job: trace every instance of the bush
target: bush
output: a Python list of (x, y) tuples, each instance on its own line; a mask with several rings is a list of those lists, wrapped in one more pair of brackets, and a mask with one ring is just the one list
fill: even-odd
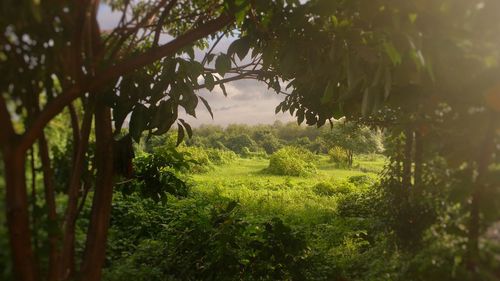
[(316, 167), (314, 163), (316, 161), (316, 157), (308, 150), (296, 147), (284, 147), (273, 154), (270, 158), (270, 162), (267, 171), (273, 174), (279, 175), (296, 176), (304, 176), (314, 174), (316, 173)]
[(190, 160), (190, 163), (188, 167), (188, 171), (195, 173), (201, 173), (206, 172), (210, 169), (211, 163), (209, 156), (205, 148), (198, 147), (178, 147), (177, 149), (180, 153), (184, 154), (186, 158)]
[(332, 196), (336, 194), (336, 190), (334, 186), (330, 183), (324, 182), (320, 182), (313, 186), (313, 192), (321, 196)]
[(375, 182), (375, 180), (371, 177), (367, 175), (358, 175), (354, 176), (350, 176), (347, 181), (357, 186), (370, 186), (374, 184)]
[(256, 144), (251, 137), (246, 134), (242, 134), (240, 135), (230, 136), (225, 142), (225, 146), (236, 153), (242, 155), (245, 147), (246, 148), (253, 150), (256, 146)]
[(106, 280), (274, 280), (305, 280), (304, 272), (308, 270), (307, 264), (309, 253), (305, 238), (278, 218), (257, 221), (242, 214), (238, 203), (216, 195), (179, 200), (173, 199), (169, 205), (156, 204), (152, 201), (133, 197), (122, 198), (116, 196), (113, 211), (113, 217), (108, 246), (110, 259), (104, 275)]
[(148, 154), (143, 155), (134, 159), (134, 176), (132, 180), (122, 185), (118, 185), (118, 189), (125, 194), (139, 193), (144, 198), (150, 198), (156, 200), (165, 200), (169, 194), (179, 197), (184, 197), (188, 195), (189, 188), (185, 182), (179, 178), (178, 171), (179, 170), (188, 166), (188, 160), (184, 159), (182, 155), (176, 153), (171, 151), (173, 154), (162, 153)]
[(266, 159), (268, 156), (266, 152), (261, 150), (257, 151), (252, 151), (248, 148), (246, 147), (242, 149), (241, 155), (242, 157), (247, 158), (253, 158)]
[(232, 162), (237, 159), (237, 154), (230, 150), (214, 149), (205, 149), (205, 151), (211, 163), (215, 165), (219, 165), (228, 164)]
[(329, 158), (331, 163), (332, 162), (335, 163), (341, 166), (345, 166), (348, 165), (349, 159), (347, 153), (343, 148), (336, 146), (332, 148), (328, 151)]
[(322, 196), (333, 196), (339, 194), (346, 194), (354, 190), (354, 188), (352, 184), (348, 182), (344, 181), (336, 181), (332, 182), (321, 182), (314, 185), (312, 189), (315, 194)]

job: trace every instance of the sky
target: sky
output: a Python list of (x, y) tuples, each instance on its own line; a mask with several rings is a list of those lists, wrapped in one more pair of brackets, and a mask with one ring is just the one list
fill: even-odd
[[(213, 120), (209, 113), (200, 101), (199, 105), (196, 112), (197, 118), (186, 115), (182, 110), (179, 117), (184, 119), (193, 126), (198, 126), (202, 124), (225, 125), (237, 123), (250, 124), (271, 124), (278, 120), (284, 122), (294, 120), (290, 115), (281, 113), (275, 114), (275, 107), (283, 100), (285, 96), (276, 94), (273, 90), (268, 90), (266, 85), (261, 82), (253, 80), (240, 80), (226, 84), (226, 88), (228, 96), (224, 97), (220, 88), (216, 86), (213, 91), (202, 90), (198, 93), (205, 98), (211, 106), (214, 116)], [(120, 18), (121, 14), (113, 13), (106, 5), (101, 5), (98, 15), (98, 20), (102, 30), (112, 29), (116, 25)], [(231, 41), (228, 39), (220, 44), (222, 49), (226, 48)]]

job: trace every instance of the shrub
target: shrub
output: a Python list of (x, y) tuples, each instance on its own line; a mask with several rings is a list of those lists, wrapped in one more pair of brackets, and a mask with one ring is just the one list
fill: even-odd
[(278, 218), (258, 221), (244, 216), (236, 202), (215, 195), (210, 198), (204, 197), (174, 200), (168, 205), (155, 204), (151, 200), (145, 201), (137, 197), (115, 198), (112, 226), (108, 243), (110, 261), (105, 271), (105, 280), (240, 280), (305, 280), (304, 272), (308, 270), (307, 264), (309, 253), (305, 238)]
[(199, 147), (178, 147), (177, 149), (180, 153), (184, 154), (186, 158), (190, 160), (190, 163), (188, 167), (188, 171), (195, 173), (201, 173), (206, 172), (210, 169), (211, 163), (209, 156), (207, 153), (206, 149)]
[(225, 143), (225, 146), (236, 153), (242, 155), (244, 150), (244, 148), (254, 149), (256, 146), (255, 140), (254, 142), (251, 137), (246, 134), (242, 134), (240, 135), (232, 136), (227, 139)]
[(360, 185), (366, 186), (370, 186), (374, 184), (375, 182), (375, 180), (371, 177), (367, 175), (358, 175), (354, 176), (350, 176), (347, 181), (357, 186), (362, 186)]
[(230, 150), (214, 149), (205, 149), (205, 151), (211, 163), (215, 165), (219, 165), (228, 164), (235, 160), (237, 157), (236, 153)]
[(189, 188), (185, 182), (179, 178), (176, 169), (186, 168), (189, 162), (180, 155), (173, 156), (162, 153), (157, 153), (153, 154), (147, 154), (134, 158), (134, 175), (133, 180), (117, 187), (122, 193), (127, 194), (138, 193), (144, 198), (150, 198), (156, 200), (166, 200), (167, 193), (179, 197), (183, 197), (187, 196)]
[(257, 158), (264, 159), (268, 157), (267, 153), (266, 152), (261, 150), (255, 151), (251, 151), (249, 148), (245, 147), (242, 150), (241, 155), (242, 157), (247, 158)]
[(329, 150), (328, 153), (330, 161), (331, 162), (335, 163), (341, 166), (345, 166), (348, 165), (349, 159), (347, 153), (343, 148), (336, 146), (335, 146)]
[(354, 190), (354, 186), (349, 182), (345, 181), (335, 181), (331, 182), (320, 182), (313, 186), (313, 192), (318, 195), (323, 196), (332, 196), (338, 194), (347, 194), (353, 190)]
[(317, 195), (326, 196), (331, 196), (335, 195), (336, 191), (335, 187), (330, 183), (324, 182), (320, 182), (313, 186), (313, 190)]
[(296, 176), (302, 176), (314, 174), (316, 173), (316, 167), (314, 163), (316, 161), (316, 157), (308, 150), (296, 147), (284, 147), (273, 154), (270, 158), (270, 162), (267, 171), (273, 174), (279, 175)]

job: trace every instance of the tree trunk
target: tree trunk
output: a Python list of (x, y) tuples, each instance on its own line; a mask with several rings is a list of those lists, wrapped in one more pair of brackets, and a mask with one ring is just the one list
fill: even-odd
[(416, 132), (415, 130), (415, 153), (414, 158), (415, 164), (414, 177), (414, 181), (415, 189), (417, 189), (419, 193), (420, 192), (421, 192), (422, 185), (423, 163), (423, 143), (422, 136), (421, 132), (417, 130)]
[(31, 241), (32, 233), (30, 228), (29, 209), (26, 183), (25, 166), (26, 156), (24, 151), (19, 149), (11, 144), (6, 144), (3, 150), (3, 156), (5, 172), (6, 192), (6, 203), (7, 223), (9, 234), (9, 241), (12, 259), (13, 269), (16, 280), (23, 281), (34, 281), (38, 280), (39, 276)]
[(96, 139), (96, 156), (97, 176), (92, 206), (92, 210), (89, 228), (87, 234), (87, 239), (84, 256), (81, 268), (81, 281), (99, 281), (101, 278), (101, 273), (105, 258), (105, 250), (111, 210), (113, 187), (113, 142), (111, 116), (110, 109), (99, 103), (96, 107), (95, 121)]
[(35, 261), (38, 265), (39, 261), (39, 248), (38, 225), (38, 215), (36, 211), (37, 207), (37, 202), (36, 179), (36, 170), (35, 159), (34, 146), (30, 150), (30, 159), (31, 181), (31, 210), (32, 208), (31, 214), (32, 226), (31, 226), (33, 233), (33, 240), (35, 259)]
[(68, 188), (68, 203), (65, 216), (63, 245), (62, 248), (62, 254), (60, 259), (59, 280), (67, 280), (73, 277), (75, 269), (75, 232), (76, 220), (78, 212), (78, 200), (84, 166), (85, 155), (88, 148), (89, 137), (91, 128), (93, 111), (90, 105), (85, 111), (79, 140), (75, 140), (77, 146), (71, 174), (70, 181)]
[(409, 189), (411, 186), (412, 164), (412, 159), (413, 137), (413, 131), (409, 126), (405, 131), (405, 138), (404, 157), (403, 161), (402, 182), (402, 187), (405, 189)]
[(477, 176), (473, 185), (473, 191), (470, 206), (470, 219), (468, 233), (467, 258), (466, 260), (467, 266), (471, 271), (476, 272), (479, 261), (479, 247), (480, 225), (480, 208), (484, 190), (486, 184), (484, 181), (485, 175), (488, 171), (488, 168), (491, 162), (494, 150), (495, 121), (495, 115), (492, 113), (480, 148), (477, 160)]
[(48, 227), (49, 252), (48, 271), (47, 280), (52, 281), (57, 280), (57, 276), (59, 263), (59, 243), (60, 239), (57, 218), (55, 198), (55, 191), (53, 179), (53, 174), (51, 166), (48, 145), (44, 134), (40, 135), (39, 142), (38, 141), (40, 158), (42, 163), (42, 168), (44, 184), (45, 201), (48, 211), (48, 221), (49, 229)]

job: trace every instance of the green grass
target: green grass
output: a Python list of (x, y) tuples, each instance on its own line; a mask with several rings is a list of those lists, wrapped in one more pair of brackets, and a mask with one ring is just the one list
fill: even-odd
[(320, 156), (317, 165), (319, 173), (306, 177), (280, 176), (268, 174), (264, 171), (269, 163), (269, 159), (244, 159), (240, 158), (230, 164), (218, 166), (206, 173), (192, 175), (194, 186), (193, 191), (203, 193), (208, 196), (213, 192), (235, 200), (239, 202), (245, 211), (259, 217), (269, 217), (278, 216), (292, 224), (303, 227), (310, 225), (331, 222), (331, 218), (336, 215), (337, 196), (324, 196), (316, 194), (312, 187), (321, 182), (328, 182), (334, 185), (347, 181), (350, 176), (367, 175), (375, 179), (378, 178), (377, 172), (381, 170), (384, 164), (384, 158), (379, 156), (369, 157), (365, 156), (357, 158), (354, 164), (357, 168), (349, 169), (338, 169), (335, 164), (328, 161), (328, 157)]

